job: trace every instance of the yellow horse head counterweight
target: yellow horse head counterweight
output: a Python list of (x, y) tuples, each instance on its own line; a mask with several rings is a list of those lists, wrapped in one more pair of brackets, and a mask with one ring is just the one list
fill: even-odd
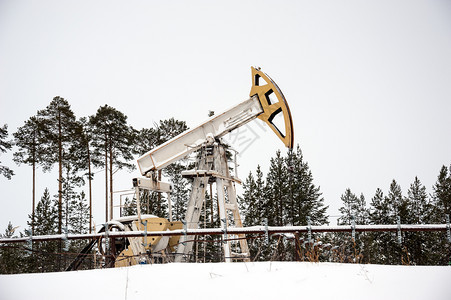
[[(277, 136), (281, 139), (285, 146), (291, 149), (293, 146), (294, 141), (293, 126), (290, 109), (286, 100), (283, 94), (275, 82), (265, 73), (258, 68), (251, 67), (252, 73), (252, 87), (250, 93), (250, 97), (257, 95), (264, 112), (257, 117), (267, 123)], [(275, 120), (281, 116), (283, 117), (283, 124), (276, 124)]]

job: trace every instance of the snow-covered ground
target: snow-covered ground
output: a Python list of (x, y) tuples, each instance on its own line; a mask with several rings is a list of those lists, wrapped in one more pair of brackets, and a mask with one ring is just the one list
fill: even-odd
[(29, 299), (79, 299), (162, 299), (321, 299), (394, 299), (398, 300), (407, 299), (451, 299), (451, 266), (392, 266), (324, 263), (268, 262), (256, 262), (254, 263), (229, 263), (144, 265), (125, 268), (38, 274), (0, 275), (0, 299), (10, 300)]

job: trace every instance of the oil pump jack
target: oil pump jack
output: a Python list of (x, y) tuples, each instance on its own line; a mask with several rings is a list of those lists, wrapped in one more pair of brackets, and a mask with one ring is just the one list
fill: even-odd
[[(249, 261), (249, 251), (247, 241), (244, 235), (238, 235), (239, 246), (232, 251), (227, 230), (228, 226), (243, 227), (236, 196), (235, 185), (241, 181), (230, 173), (225, 147), (221, 142), (221, 137), (257, 118), (265, 122), (288, 148), (293, 148), (293, 126), (290, 110), (284, 96), (279, 88), (272, 79), (258, 68), (251, 67), (252, 75), (252, 87), (248, 99), (219, 114), (212, 117), (195, 128), (186, 131), (139, 157), (137, 163), (142, 177), (133, 179), (137, 204), (137, 216), (117, 219), (106, 224), (103, 230), (137, 231), (135, 230), (162, 231), (186, 228), (191, 229), (198, 228), (202, 205), (205, 199), (205, 191), (209, 183), (215, 183), (216, 187), (219, 214), (221, 225), (224, 230), (223, 252), (226, 263), (234, 260)], [(144, 237), (123, 239), (122, 245), (117, 243), (113, 246), (115, 254), (115, 266), (124, 266), (136, 264), (150, 252), (156, 254), (162, 251), (175, 254), (174, 262), (187, 262), (192, 251), (194, 237), (190, 235), (182, 235), (179, 240), (178, 236), (156, 238)], [(188, 156), (194, 152), (198, 153), (196, 157), (195, 169), (181, 172), (184, 177), (192, 179), (192, 186), (191, 193), (187, 208), (185, 220), (181, 221), (173, 221), (170, 196), (171, 192), (171, 184), (159, 181), (158, 172), (167, 166)], [(141, 190), (147, 190), (168, 193), (169, 220), (150, 215), (142, 215), (140, 209), (140, 194)]]
[[(188, 229), (197, 228), (202, 206), (205, 199), (205, 190), (209, 182), (214, 182), (216, 186), (221, 227), (226, 228), (232, 224), (236, 227), (243, 227), (236, 198), (235, 183), (240, 181), (231, 174), (226, 156), (226, 152), (219, 138), (257, 118), (264, 120), (287, 147), (292, 148), (293, 142), (293, 128), (291, 114), (287, 103), (280, 89), (272, 79), (258, 68), (252, 67), (252, 86), (250, 94), (250, 98), (216, 116), (212, 117), (200, 125), (179, 135), (141, 156), (137, 161), (141, 174), (147, 177), (133, 180), (139, 204), (139, 189), (161, 190), (163, 184), (157, 180), (157, 172), (163, 168), (196, 151), (200, 150), (197, 160), (195, 169), (182, 172), (182, 176), (192, 178), (192, 189), (184, 222)], [(244, 236), (239, 236), (241, 252), (233, 253), (230, 247), (230, 242), (224, 242), (223, 247), (226, 262), (240, 258), (247, 260), (249, 252), (247, 242)], [(193, 236), (182, 236), (177, 248), (176, 262), (182, 262), (192, 250), (192, 242)], [(283, 128), (279, 128), (274, 120), (283, 116)], [(163, 191), (170, 193), (169, 188)], [(169, 187), (168, 183), (163, 185)]]

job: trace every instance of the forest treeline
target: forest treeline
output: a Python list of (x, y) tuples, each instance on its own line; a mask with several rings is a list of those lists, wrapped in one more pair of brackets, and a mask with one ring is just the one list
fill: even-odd
[[(33, 175), (30, 183), (32, 187), (31, 208), (27, 229), (19, 233), (10, 222), (2, 237), (57, 234), (62, 233), (87, 233), (93, 230), (91, 206), (92, 202), (91, 184), (95, 172), (101, 170), (105, 181), (105, 221), (112, 215), (114, 183), (113, 174), (119, 170), (134, 168), (133, 157), (141, 154), (188, 129), (186, 122), (173, 119), (163, 120), (149, 128), (138, 130), (129, 125), (125, 114), (108, 105), (102, 106), (91, 116), (77, 118), (73, 112), (68, 101), (56, 96), (45, 109), (40, 110), (13, 133), (10, 141), (6, 124), (0, 127), (0, 152), (13, 151), (14, 161), (19, 165), (29, 166)], [(394, 233), (357, 233), (354, 240), (349, 234), (318, 234), (311, 236), (274, 235), (267, 239), (261, 236), (248, 236), (251, 260), (299, 260), (397, 264), (440, 265), (449, 264), (451, 260), (451, 247), (444, 232), (402, 232), (402, 244)], [(313, 174), (303, 156), (302, 149), (298, 146), (284, 154), (279, 151), (270, 160), (269, 170), (265, 176), (260, 167), (248, 175), (243, 185), (243, 192), (239, 199), (240, 209), (245, 226), (262, 225), (267, 221), (270, 226), (299, 225), (321, 225), (330, 223), (326, 205), (319, 186), (314, 184)], [(405, 194), (394, 179), (387, 192), (377, 189), (374, 195), (368, 202), (363, 194), (357, 195), (347, 188), (341, 196), (342, 203), (338, 224), (396, 224), (399, 217), (403, 224), (445, 223), (451, 209), (451, 167), (442, 166), (431, 194), (427, 193), (426, 188), (416, 176)], [(73, 241), (69, 243), (49, 241), (17, 246), (13, 244), (0, 246), (0, 273), (41, 272), (64, 270), (73, 258), (84, 246), (85, 241)], [(181, 171), (188, 167), (189, 162), (183, 160), (164, 169), (160, 175), (167, 177), (173, 184), (172, 202), (174, 219), (180, 220), (184, 218), (190, 190), (190, 183), (181, 176)], [(204, 237), (205, 241), (198, 240), (193, 261), (221, 261), (221, 242), (215, 237)], [(162, 194), (143, 192), (141, 206), (142, 212), (168, 218), (167, 202)], [(207, 193), (201, 216), (200, 227), (219, 227), (215, 196)], [(47, 188), (37, 201), (35, 194), (35, 182), (39, 174), (38, 169), (47, 172), (54, 167), (58, 169), (57, 186)], [(136, 214), (135, 199), (126, 199), (127, 206), (122, 210), (124, 215)], [(13, 167), (0, 165), (0, 174), (9, 179), (14, 176)], [(95, 268), (95, 262), (88, 260), (85, 268)], [(50, 189), (58, 191), (51, 195)]]
[[(356, 233), (355, 240), (350, 234), (338, 233), (316, 234), (309, 238), (307, 234), (297, 237), (289, 234), (274, 236), (268, 241), (264, 239), (250, 239), (251, 257), (257, 260), (296, 260), (391, 264), (436, 265), (444, 265), (451, 264), (451, 245), (446, 232), (402, 232), (400, 244), (397, 233), (383, 232)], [(279, 151), (271, 160), (269, 171), (265, 177), (259, 167), (246, 178), (241, 204), (246, 226), (263, 225), (266, 221), (273, 226), (296, 225), (327, 225), (329, 221), (319, 187), (314, 185), (312, 173), (303, 158), (302, 152), (298, 145), (297, 151), (290, 151), (283, 157)], [(339, 210), (338, 225), (397, 224), (398, 220), (403, 224), (445, 224), (451, 212), (451, 167), (442, 166), (431, 194), (427, 193), (426, 188), (416, 176), (405, 194), (394, 179), (385, 194), (379, 187), (368, 202), (363, 194), (357, 195), (347, 188), (341, 196), (342, 205)]]

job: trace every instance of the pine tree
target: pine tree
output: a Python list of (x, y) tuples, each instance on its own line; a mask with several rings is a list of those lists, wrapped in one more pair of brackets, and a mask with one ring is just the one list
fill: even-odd
[(63, 217), (63, 187), (64, 165), (68, 165), (70, 153), (69, 149), (75, 137), (75, 132), (77, 125), (75, 116), (67, 100), (58, 96), (56, 96), (45, 109), (39, 111), (38, 116), (44, 124), (44, 135), (45, 139), (43, 142), (44, 147), (47, 149), (45, 158), (48, 164), (58, 164), (58, 233), (62, 233)]
[(263, 214), (265, 210), (264, 211), (266, 201), (265, 200), (266, 191), (264, 175), (259, 164), (257, 166), (255, 178), (255, 198), (256, 202), (253, 206), (255, 222), (254, 225), (263, 225), (264, 221), (267, 217), (267, 216)]
[(127, 196), (124, 202), (124, 206), (122, 209), (122, 216), (130, 216), (137, 215), (137, 208), (136, 198), (134, 197), (131, 199), (128, 197)]
[[(385, 224), (397, 224), (399, 216), (401, 223), (408, 219), (407, 212), (408, 214), (408, 207), (406, 199), (403, 197), (401, 188), (397, 182), (393, 180), (390, 185), (388, 193), (386, 197), (386, 201), (390, 206), (388, 211), (387, 222), (389, 222)], [(401, 264), (404, 262), (402, 260), (405, 254), (405, 250), (401, 244), (399, 244), (397, 233), (384, 233), (382, 237), (382, 242), (384, 253), (383, 262), (386, 264)]]
[(134, 152), (138, 154), (138, 155), (142, 155), (154, 148), (161, 143), (159, 135), (159, 131), (154, 128), (143, 128), (138, 132), (134, 150)]
[(370, 224), (388, 224), (392, 221), (390, 217), (391, 213), (390, 211), (391, 207), (387, 197), (385, 197), (381, 189), (377, 187), (375, 194), (370, 203), (371, 207), (369, 216)]
[(402, 194), (401, 188), (397, 182), (393, 180), (390, 185), (389, 191), (387, 195), (387, 201), (390, 205), (389, 213), (388, 218), (388, 224), (396, 224), (398, 217), (401, 217), (401, 222), (405, 222), (408, 217), (408, 209), (407, 202)]
[[(52, 164), (48, 163), (48, 159), (45, 158), (47, 154), (45, 147), (43, 146), (45, 141), (44, 132), (44, 122), (38, 116), (33, 116), (25, 122), (24, 126), (18, 128), (17, 132), (13, 133), (14, 138), (14, 142), (18, 149), (14, 154), (13, 160), (19, 165), (23, 163), (32, 166), (32, 217), (35, 213), (36, 201), (35, 189), (36, 183), (36, 169), (38, 165), (41, 165), (45, 171), (50, 170)], [(32, 226), (32, 234), (34, 231), (34, 227)]]
[(258, 204), (256, 196), (256, 184), (252, 172), (250, 172), (243, 184), (243, 192), (242, 196), (238, 196), (239, 204), (240, 211), (243, 212), (243, 226), (254, 226), (258, 219), (257, 215), (256, 210), (258, 210), (257, 206)]
[[(369, 218), (371, 224), (397, 224), (399, 215), (402, 223), (408, 222), (410, 218), (409, 214), (409, 200), (402, 195), (401, 187), (394, 179), (390, 184), (389, 191), (385, 197), (381, 189), (377, 189), (375, 194), (371, 201), (371, 206)], [(370, 263), (389, 264), (399, 264), (407, 262), (408, 250), (405, 242), (406, 234), (405, 232), (402, 233), (404, 244), (399, 244), (397, 232), (376, 232), (370, 234), (371, 242)]]
[(339, 210), (342, 215), (338, 220), (340, 225), (351, 225), (351, 220), (354, 219), (355, 224), (359, 224), (361, 225), (368, 224), (369, 219), (368, 215), (369, 215), (368, 211), (366, 207), (366, 203), (364, 195), (362, 194), (358, 197), (350, 191), (349, 187), (341, 197), (344, 206), (342, 206)]
[(429, 223), (432, 216), (432, 207), (429, 200), (426, 190), (426, 188), (416, 176), (412, 184), (411, 184), (407, 194), (408, 213), (405, 222), (411, 224), (425, 224)]
[[(0, 247), (0, 274), (13, 274), (20, 273), (24, 268), (23, 264), (23, 260), (22, 249), (20, 249), (21, 244), (2, 244)], [(10, 238), (15, 237), (14, 234), (15, 230), (19, 227), (14, 227), (11, 222), (9, 222), (6, 229), (4, 235), (0, 234), (0, 237), (5, 238)]]
[[(5, 124), (0, 128), (0, 153), (5, 153), (9, 150), (11, 150), (13, 144), (12, 141), (6, 140), (8, 136), (8, 126), (9, 125)], [(14, 174), (13, 169), (12, 171), (9, 167), (2, 165), (0, 165), (0, 174), (7, 178), (7, 179), (11, 179), (11, 178)]]
[(315, 186), (313, 176), (308, 164), (304, 159), (301, 149), (298, 144), (296, 152), (289, 151), (286, 160), (287, 169), (289, 172), (288, 181), (287, 185), (289, 186), (289, 195), (291, 199), (290, 203), (291, 223), (294, 225), (307, 225), (307, 219), (309, 217), (312, 225), (321, 225), (327, 223), (327, 218), (326, 211), (328, 207), (324, 205), (324, 200), (319, 186)]
[[(421, 184), (420, 180), (416, 177), (408, 190), (406, 200), (408, 207), (407, 211), (408, 211), (407, 217), (404, 223), (413, 224), (427, 224), (431, 220), (432, 214), (432, 208), (429, 201), (425, 186)], [(411, 263), (423, 265), (427, 264), (429, 259), (431, 248), (431, 244), (435, 242), (429, 238), (434, 237), (430, 233), (418, 232), (406, 232), (404, 235), (404, 244), (409, 252), (409, 259)]]
[(71, 224), (70, 220), (73, 215), (77, 213), (76, 208), (72, 205), (75, 200), (76, 202), (77, 194), (75, 188), (80, 186), (82, 182), (81, 179), (76, 172), (71, 169), (71, 165), (67, 165), (64, 169), (66, 171), (63, 178), (63, 190), (62, 197), (63, 205), (62, 209), (63, 225), (70, 233)]
[(354, 206), (357, 199), (357, 197), (353, 194), (349, 188), (347, 188), (344, 194), (342, 194), (340, 198), (343, 204), (343, 206), (339, 208), (339, 213), (340, 211), (341, 215), (338, 220), (338, 224), (341, 225), (349, 225), (351, 224), (351, 220), (353, 216)]
[(445, 165), (441, 167), (437, 180), (433, 187), (433, 202), (435, 210), (434, 211), (434, 221), (438, 223), (445, 222), (445, 216), (447, 215), (451, 217), (451, 164), (448, 169)]
[(83, 117), (78, 122), (75, 133), (76, 136), (75, 141), (72, 146), (70, 152), (72, 155), (73, 160), (72, 164), (75, 172), (82, 172), (80, 180), (85, 183), (84, 177), (88, 180), (89, 216), (89, 233), (93, 232), (92, 231), (92, 181), (94, 178), (94, 174), (92, 170), (92, 161), (93, 157), (91, 148), (92, 136), (89, 125), (88, 119)]
[[(250, 172), (243, 184), (243, 194), (240, 196), (238, 196), (238, 202), (240, 207), (240, 211), (243, 218), (243, 226), (248, 227), (246, 226), (263, 225), (259, 223), (261, 217), (261, 210), (263, 207), (262, 199), (259, 199), (257, 195), (257, 186), (252, 172)], [(256, 257), (257, 254), (261, 253), (258, 251), (261, 247), (262, 242), (260, 239), (248, 238), (248, 245), (250, 253), (250, 257), (254, 259), (261, 259), (261, 257)], [(258, 166), (258, 171), (260, 171), (260, 166)]]
[[(379, 188), (377, 188), (375, 194), (371, 200), (369, 218), (370, 224), (391, 224), (391, 206), (389, 202), (388, 203), (388, 198), (384, 196), (383, 191)], [(371, 239), (371, 251), (367, 260), (371, 263), (381, 264), (386, 263), (386, 245), (392, 242), (393, 237), (390, 233), (382, 232), (375, 233), (370, 233), (369, 235)]]
[(145, 214), (151, 214), (163, 218), (168, 218), (168, 205), (165, 197), (160, 195), (160, 193), (152, 191), (146, 190), (141, 190), (140, 193), (141, 212)]
[(92, 135), (92, 145), (94, 149), (93, 156), (97, 158), (103, 157), (103, 159), (93, 159), (93, 164), (97, 167), (103, 167), (105, 170), (105, 218), (106, 222), (113, 217), (113, 166), (118, 170), (123, 169), (133, 170), (135, 166), (128, 161), (133, 159), (134, 142), (136, 137), (136, 132), (132, 127), (127, 124), (127, 116), (121, 112), (112, 107), (106, 105), (99, 108), (95, 115), (89, 117), (89, 121), (90, 131)]
[[(446, 223), (446, 215), (451, 218), (451, 164), (449, 168), (443, 166), (441, 167), (437, 180), (433, 187), (432, 204), (433, 209), (432, 222), (437, 223)], [(436, 243), (431, 246), (434, 259), (434, 264), (446, 265), (451, 263), (451, 245), (447, 239), (446, 233), (434, 233), (434, 236)]]
[[(324, 200), (321, 196), (320, 188), (314, 185), (312, 173), (307, 163), (303, 159), (302, 151), (298, 145), (296, 152), (289, 150), (287, 156), (283, 157), (279, 150), (271, 160), (270, 168), (265, 182), (263, 178), (263, 174), (258, 166), (255, 179), (251, 172), (244, 183), (244, 194), (240, 197), (244, 211), (245, 226), (262, 225), (266, 217), (270, 226), (299, 225), (307, 225), (307, 218), (311, 219), (312, 225), (320, 225), (327, 222), (326, 210), (328, 206), (324, 206)], [(294, 248), (292, 241), (286, 240), (284, 236), (270, 239), (269, 246), (264, 239), (257, 239), (249, 242), (251, 254), (257, 260), (279, 259), (293, 259)]]
[[(287, 169), (284, 157), (282, 157), (280, 150), (278, 150), (275, 157), (271, 158), (269, 170), (266, 178), (265, 193), (265, 201), (263, 205), (263, 213), (267, 217), (269, 226), (282, 226), (290, 224), (289, 213), (289, 207), (290, 203), (289, 192), (289, 181)], [(278, 236), (278, 239), (272, 239), (266, 250), (265, 257), (266, 259), (285, 260), (286, 246), (282, 240), (282, 236)]]
[[(58, 233), (58, 207), (58, 201), (51, 202), (49, 190), (46, 188), (43, 195), (37, 205), (35, 216), (29, 215), (28, 225), (35, 228), (35, 235), (53, 235)], [(29, 255), (30, 266), (31, 270), (41, 272), (55, 271), (59, 270), (59, 263), (56, 262), (56, 254), (58, 251), (58, 242), (54, 241), (42, 241), (33, 243), (33, 254)]]
[(158, 124), (155, 128), (157, 132), (157, 142), (156, 140), (157, 145), (159, 145), (171, 139), (187, 130), (188, 128), (185, 121), (175, 120), (177, 119), (171, 118), (170, 119), (164, 120), (160, 120), (159, 124)]
[(288, 211), (290, 202), (288, 188), (288, 174), (285, 162), (280, 151), (277, 151), (275, 157), (271, 158), (269, 171), (266, 178), (266, 185), (265, 194), (266, 201), (263, 208), (265, 214), (268, 218), (268, 223), (272, 226), (284, 226), (290, 221), (288, 217), (289, 213)]
[[(243, 226), (261, 226), (265, 224), (265, 220), (270, 219), (267, 213), (266, 191), (264, 175), (261, 169), (260, 165), (258, 165), (254, 176), (251, 171), (243, 184), (243, 192), (242, 196), (239, 196), (239, 202), (241, 206), (240, 210), (244, 218)], [(265, 260), (270, 259), (274, 245), (266, 245), (266, 239), (252, 235), (248, 240), (248, 244), (252, 261), (253, 260)]]
[[(72, 198), (69, 204), (69, 210), (71, 213), (68, 220), (68, 232), (74, 234), (83, 234), (88, 233), (90, 212), (90, 209), (84, 191), (82, 191), (78, 194)], [(70, 252), (76, 253), (81, 251), (86, 244), (86, 240), (74, 240), (70, 242)]]
[(76, 197), (71, 200), (70, 205), (72, 213), (69, 218), (69, 225), (70, 223), (69, 231), (70, 233), (79, 234), (83, 234), (88, 232), (89, 216), (89, 206), (87, 202), (86, 195), (82, 190)]
[[(371, 235), (364, 233), (354, 233), (354, 237), (348, 234), (335, 234), (336, 243), (340, 244), (340, 247), (343, 249), (346, 259), (345, 261), (365, 263), (369, 262), (370, 256), (370, 250), (372, 242)], [(339, 209), (341, 216), (338, 220), (339, 225), (364, 225), (369, 223), (369, 212), (366, 206), (366, 201), (364, 196), (362, 193), (359, 198), (348, 188), (342, 196), (343, 206)]]

